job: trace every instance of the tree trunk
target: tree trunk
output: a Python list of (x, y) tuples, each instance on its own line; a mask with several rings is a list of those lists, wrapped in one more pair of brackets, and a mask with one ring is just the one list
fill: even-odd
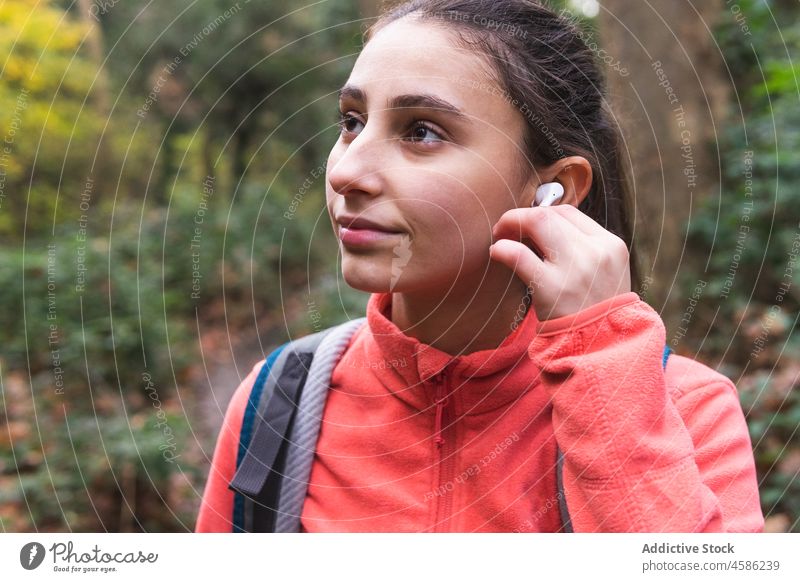
[[(717, 138), (724, 126), (730, 90), (723, 62), (711, 32), (718, 19), (730, 16), (721, 0), (676, 0), (654, 3), (625, 0), (602, 0), (599, 18), (599, 48), (607, 51), (597, 56), (611, 64), (606, 70), (612, 103), (626, 137), (626, 147), (631, 157), (636, 211), (635, 241), (640, 249), (644, 298), (660, 312), (668, 329), (681, 319), (690, 299), (677, 287), (679, 270), (698, 267), (686, 262), (692, 251), (686, 246), (687, 224), (698, 201), (703, 197), (718, 196), (721, 179)], [(704, 278), (702, 270), (697, 273), (697, 280)]]
[(99, 23), (92, 14), (93, 0), (78, 0), (80, 18), (89, 30), (86, 41), (86, 45), (91, 59), (98, 71), (93, 92), (95, 104), (101, 114), (106, 118), (110, 112), (111, 98), (108, 80), (103, 64), (105, 57), (103, 43), (102, 30)]
[(233, 137), (232, 164), (232, 172), (231, 189), (232, 193), (242, 187), (243, 178), (247, 169), (249, 147), (252, 140), (253, 126), (253, 120), (240, 124)]
[[(109, 79), (104, 66), (105, 55), (102, 29), (92, 10), (97, 8), (92, 0), (78, 0), (77, 5), (81, 21), (87, 26), (88, 30), (85, 46), (92, 63), (96, 68), (97, 72), (92, 90), (91, 102), (96, 112), (105, 120), (109, 119), (111, 108), (112, 98)], [(93, 167), (87, 170), (87, 177), (91, 177), (95, 182), (95, 187), (92, 194), (92, 204), (97, 206), (103, 193), (113, 189), (113, 177), (114, 173), (112, 169), (113, 152), (109, 144), (102, 144), (107, 135), (102, 134), (98, 136), (96, 155), (93, 163)]]

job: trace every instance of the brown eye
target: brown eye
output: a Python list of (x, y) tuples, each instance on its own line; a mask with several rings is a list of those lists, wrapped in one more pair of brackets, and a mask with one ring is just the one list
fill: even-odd
[[(438, 141), (444, 141), (442, 135), (432, 126), (422, 121), (415, 121), (412, 125), (411, 130), (412, 140), (410, 141), (417, 143), (434, 143)], [(437, 139), (432, 141), (424, 139), (427, 133), (434, 135)]]
[(336, 123), (339, 126), (340, 132), (354, 133), (353, 122), (357, 123), (361, 123), (357, 118), (353, 116), (348, 113), (344, 113), (338, 110), (337, 111)]

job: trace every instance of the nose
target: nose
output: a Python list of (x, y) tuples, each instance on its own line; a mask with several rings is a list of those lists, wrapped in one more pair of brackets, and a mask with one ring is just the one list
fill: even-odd
[(385, 165), (386, 158), (383, 146), (387, 143), (386, 139), (368, 132), (366, 125), (359, 134), (348, 143), (338, 140), (329, 158), (328, 169), (328, 181), (333, 192), (344, 196), (348, 196), (360, 193), (374, 196), (381, 192), (381, 170)]

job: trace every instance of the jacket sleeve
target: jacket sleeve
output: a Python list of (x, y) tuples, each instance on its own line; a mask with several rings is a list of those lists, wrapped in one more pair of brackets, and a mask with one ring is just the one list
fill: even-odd
[(555, 438), (564, 456), (563, 478), (566, 501), (574, 532), (763, 532), (764, 521), (760, 506), (754, 460), (748, 431), (734, 384), (722, 374), (690, 359), (672, 355), (665, 374), (662, 363), (666, 332), (659, 314), (633, 292), (611, 298), (575, 314), (539, 323), (537, 335), (529, 346), (529, 356), (540, 370), (541, 381), (550, 398)]
[(228, 487), (235, 473), (240, 434), (246, 406), (257, 376), (264, 361), (256, 364), (236, 390), (228, 406), (218, 437), (195, 528), (196, 532), (232, 533), (233, 528), (233, 516), (234, 494)]

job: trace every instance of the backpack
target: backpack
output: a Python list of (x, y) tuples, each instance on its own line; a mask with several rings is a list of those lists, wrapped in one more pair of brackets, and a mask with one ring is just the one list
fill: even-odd
[[(366, 321), (365, 316), (283, 344), (271, 352), (262, 366), (252, 388), (245, 410), (238, 447), (235, 474), (228, 488), (234, 491), (233, 532), (299, 532), (301, 516), (331, 377), (334, 369), (353, 335)], [(556, 477), (562, 526), (560, 531), (573, 532), (564, 493), (563, 480), (563, 454), (557, 446), (556, 463)], [(661, 363), (664, 368), (671, 351), (670, 346), (665, 346)]]

